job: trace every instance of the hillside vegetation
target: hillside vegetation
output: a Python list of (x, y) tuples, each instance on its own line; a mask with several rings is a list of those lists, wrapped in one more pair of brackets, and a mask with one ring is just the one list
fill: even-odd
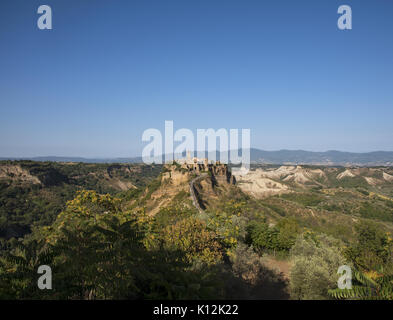
[[(277, 299), (392, 298), (393, 242), (392, 169), (387, 167), (373, 168), (359, 168), (279, 166), (262, 166), (244, 176), (232, 177), (225, 166), (205, 168), (201, 171), (174, 163), (163, 167), (139, 165), (104, 165), (19, 162), (3, 163), (1, 177), (6, 185), (1, 194), (7, 203), (12, 199), (7, 192), (13, 188), (24, 191), (15, 204), (15, 210), (22, 201), (43, 201), (45, 193), (58, 200), (59, 213), (52, 212), (47, 219), (37, 219), (30, 209), (16, 217), (23, 217), (25, 225), (31, 232), (25, 234), (24, 238), (3, 240), (0, 261), (0, 298), (43, 299), (210, 299)], [(54, 270), (54, 290), (42, 291), (36, 288), (36, 267), (41, 264), (49, 264)], [(338, 267), (344, 264), (350, 266), (356, 275), (354, 291), (344, 293), (337, 291)], [(7, 222), (13, 221), (6, 212)]]
[(43, 162), (25, 161), (0, 161), (0, 238), (20, 237), (30, 232), (32, 225), (47, 225), (53, 222), (56, 217), (64, 207), (67, 201), (72, 199), (76, 194), (76, 190), (93, 190), (103, 194), (108, 193), (113, 195), (121, 191), (143, 187), (159, 174), (162, 166), (150, 166), (135, 164), (98, 164)]

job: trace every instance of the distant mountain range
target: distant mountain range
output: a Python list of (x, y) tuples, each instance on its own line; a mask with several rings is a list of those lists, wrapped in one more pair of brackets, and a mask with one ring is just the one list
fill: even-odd
[[(357, 166), (393, 166), (393, 151), (379, 151), (363, 153), (356, 153), (336, 151), (315, 152), (300, 150), (290, 150), (266, 151), (252, 148), (250, 154), (252, 163), (265, 164), (301, 164), (324, 165)], [(124, 158), (93, 158), (71, 157), (46, 156), (40, 157), (30, 157), (12, 158), (0, 157), (0, 160), (25, 160), (44, 161), (67, 162), (102, 163), (138, 163), (142, 162), (142, 157)], [(218, 153), (216, 158), (219, 158)]]
[(93, 163), (138, 163), (142, 162), (141, 157), (127, 158), (93, 158), (73, 157), (51, 156), (41, 156), (39, 157), (0, 157), (0, 160), (23, 160), (42, 161), (65, 162), (72, 162)]
[(323, 152), (315, 152), (300, 150), (290, 150), (266, 151), (255, 149), (251, 149), (251, 161), (255, 163), (288, 164), (287, 163), (293, 164), (338, 165), (348, 165), (371, 166), (378, 166), (380, 165), (393, 166), (393, 151), (379, 151), (363, 153), (356, 153), (336, 151), (334, 150)]

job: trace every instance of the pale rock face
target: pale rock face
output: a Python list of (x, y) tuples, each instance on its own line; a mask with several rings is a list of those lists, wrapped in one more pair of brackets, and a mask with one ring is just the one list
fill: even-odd
[(379, 182), (379, 180), (371, 177), (364, 177), (364, 178), (368, 184), (373, 185), (373, 186), (378, 184)]
[(292, 166), (282, 166), (277, 169), (273, 170), (262, 170), (262, 175), (267, 178), (274, 179), (280, 179), (285, 177), (296, 172), (297, 168), (298, 167)]
[[(281, 180), (287, 182), (294, 182), (298, 184), (303, 184), (313, 182), (312, 180), (318, 178), (326, 178), (326, 174), (320, 169), (310, 169), (304, 168), (300, 166), (282, 166), (277, 169), (257, 169), (256, 172), (262, 177), (268, 179), (277, 180)], [(241, 178), (247, 174), (240, 174)]]
[(355, 177), (355, 174), (352, 173), (351, 170), (348, 169), (343, 172), (337, 175), (337, 179), (340, 180), (344, 178), (345, 177)]
[(164, 173), (162, 177), (162, 181), (167, 180), (165, 179), (170, 179), (172, 184), (175, 186), (180, 184), (185, 183), (189, 180), (189, 176), (187, 173), (179, 172), (181, 171), (176, 171), (172, 170), (174, 171)]
[(268, 196), (289, 192), (289, 189), (286, 185), (265, 177), (265, 171), (261, 169), (257, 169), (256, 171), (250, 171), (244, 175), (236, 175), (237, 183), (241, 190), (257, 198), (262, 198)]
[(384, 179), (389, 182), (393, 182), (393, 176), (384, 172), (383, 173), (383, 179)]
[(326, 178), (326, 176), (325, 172), (324, 172), (320, 169), (315, 169), (313, 170), (309, 170), (309, 173), (314, 177), (316, 176), (322, 178)]
[(9, 179), (18, 180), (22, 182), (26, 182), (34, 184), (41, 184), (40, 180), (36, 177), (30, 174), (27, 170), (22, 168), (18, 165), (8, 165), (4, 166), (0, 166), (0, 179)]
[(303, 184), (311, 181), (306, 175), (304, 172), (295, 172), (292, 174), (287, 176), (283, 181), (293, 181), (297, 183)]

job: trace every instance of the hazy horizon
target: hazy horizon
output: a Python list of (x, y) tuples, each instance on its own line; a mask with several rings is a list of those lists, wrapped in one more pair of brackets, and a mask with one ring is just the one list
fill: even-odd
[[(137, 154), (136, 155), (122, 156), (113, 155), (103, 156), (96, 156), (86, 157), (78, 155), (56, 155), (50, 154), (46, 155), (45, 154), (41, 155), (32, 155), (14, 156), (0, 155), (0, 160), (5, 158), (10, 159), (16, 158), (14, 159), (22, 159), (20, 160), (31, 158), (80, 158), (89, 160), (90, 159), (100, 159), (102, 160), (109, 159), (136, 158), (140, 158), (142, 156)], [(252, 147), (251, 150), (255, 150), (267, 152), (278, 152), (282, 151), (299, 152), (309, 152), (318, 153), (337, 152), (344, 153), (363, 154), (383, 152), (389, 153), (393, 152), (393, 150), (377, 150), (362, 152), (353, 152), (342, 150), (333, 150), (317, 151), (298, 149), (286, 149), (268, 150), (256, 148)], [(162, 154), (163, 157), (166, 154)]]

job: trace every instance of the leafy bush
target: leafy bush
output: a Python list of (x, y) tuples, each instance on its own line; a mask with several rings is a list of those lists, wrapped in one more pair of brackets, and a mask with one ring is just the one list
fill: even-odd
[(362, 271), (376, 271), (382, 269), (380, 268), (393, 270), (393, 263), (392, 259), (393, 241), (390, 234), (383, 232), (376, 223), (362, 221), (355, 226), (356, 236), (356, 241), (354, 241), (353, 245), (346, 249), (344, 252), (345, 257), (353, 263), (358, 270)]
[(234, 214), (223, 211), (218, 211), (209, 215), (207, 222), (207, 227), (215, 232), (220, 241), (224, 247), (229, 248), (236, 247), (239, 241), (240, 240), (244, 240), (246, 233), (246, 227), (247, 219), (239, 214)]
[(292, 265), (290, 273), (290, 290), (292, 299), (329, 299), (328, 289), (337, 288), (337, 281), (339, 276), (337, 274), (338, 267), (347, 263), (344, 258), (340, 253), (335, 240), (326, 236), (320, 235), (315, 242), (311, 237), (307, 239), (302, 236), (299, 237), (291, 250), (291, 255)]
[(206, 228), (206, 224), (202, 221), (191, 217), (179, 221), (173, 225), (170, 225), (164, 228), (159, 236), (159, 240), (162, 244), (163, 248), (167, 250), (179, 250), (185, 253), (186, 261), (191, 263), (195, 260), (199, 260), (209, 265), (212, 265), (221, 262), (222, 256), (220, 244), (216, 241), (216, 234)]
[(266, 250), (275, 252), (277, 251), (288, 252), (294, 244), (297, 236), (300, 231), (300, 229), (296, 220), (292, 218), (284, 218), (279, 221), (275, 226), (271, 227), (265, 222), (260, 223), (253, 221), (247, 226), (248, 234), (247, 239), (248, 243), (252, 244), (256, 249), (261, 250)]

